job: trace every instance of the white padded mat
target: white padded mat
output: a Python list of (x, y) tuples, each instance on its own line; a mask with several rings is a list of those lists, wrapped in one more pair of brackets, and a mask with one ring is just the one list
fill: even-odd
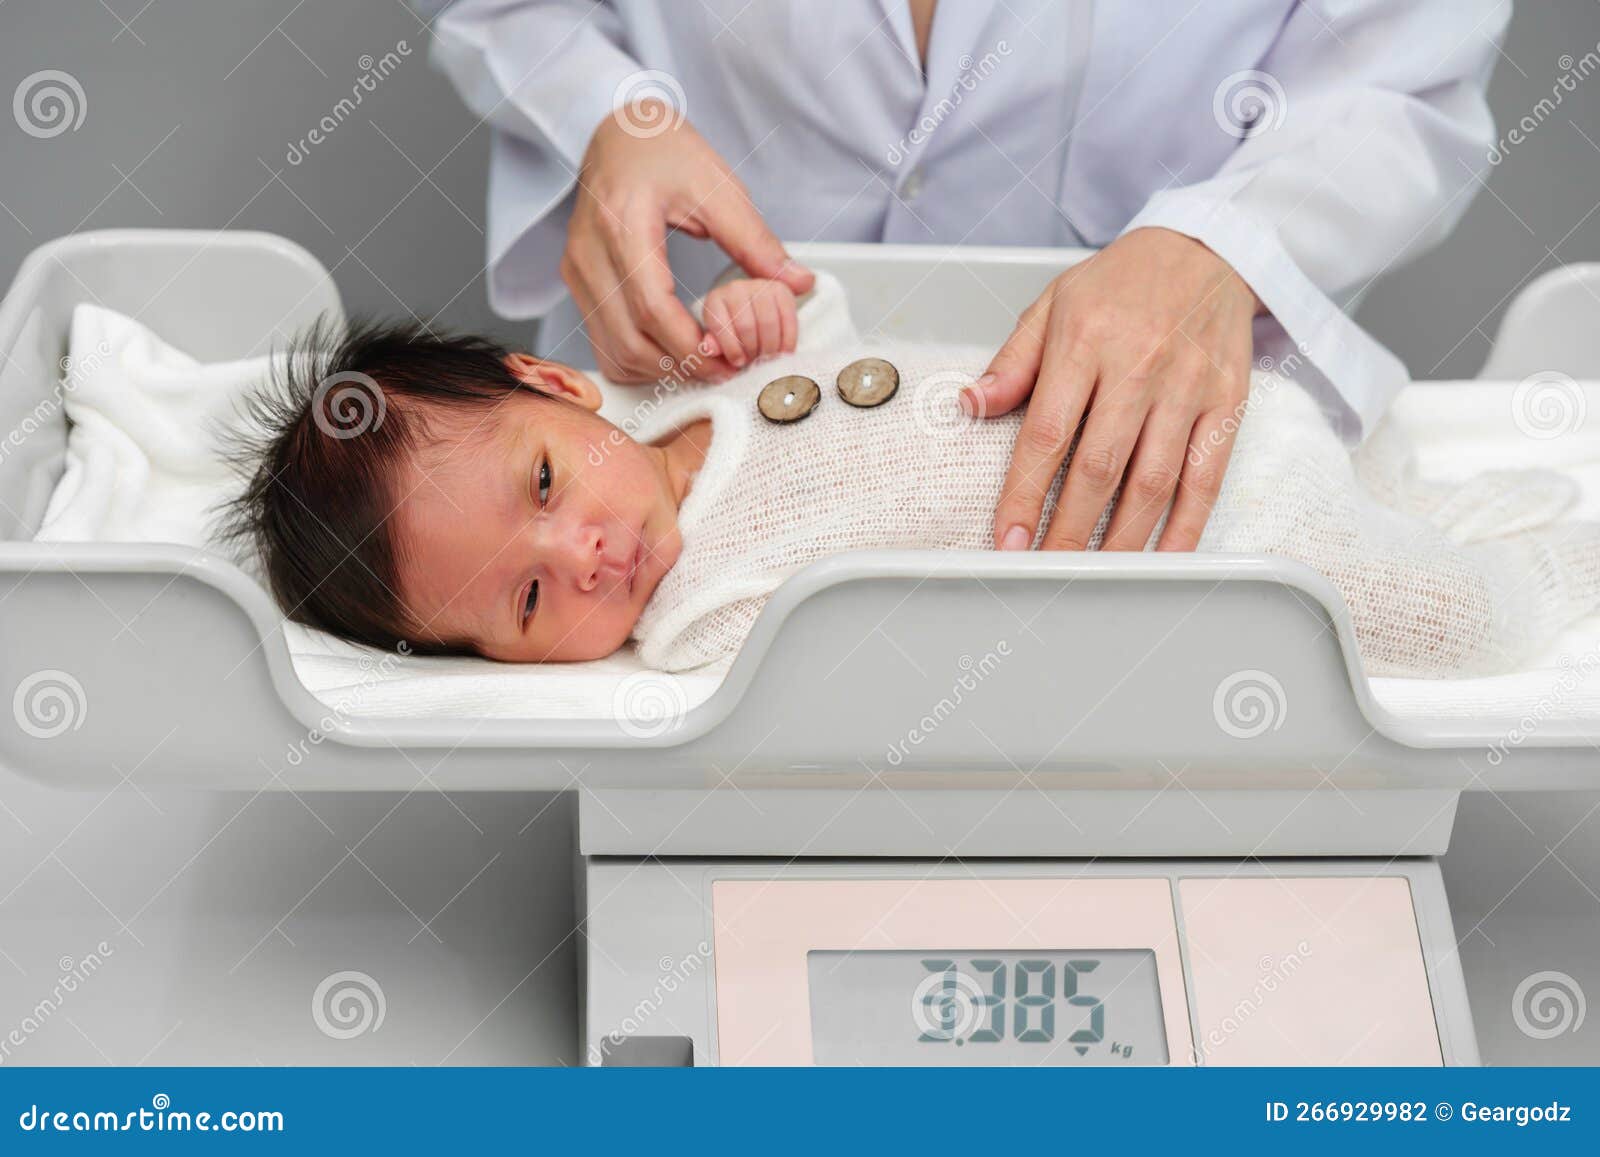
[(291, 622), (285, 628), (296, 672), (304, 684), (339, 716), (391, 716), (486, 719), (495, 718), (653, 718), (652, 710), (672, 718), (709, 697), (720, 683), (725, 665), (675, 675), (645, 670), (630, 646), (602, 660), (568, 664), (504, 664), (467, 656), (398, 656), (347, 642)]

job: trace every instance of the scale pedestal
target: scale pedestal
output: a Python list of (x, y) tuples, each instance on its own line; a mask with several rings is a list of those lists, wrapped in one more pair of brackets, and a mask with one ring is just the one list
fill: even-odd
[[(584, 1054), (590, 1064), (1464, 1065), (1479, 1062), (1446, 896), (1435, 860), (1388, 851), (1336, 858), (1230, 856), (955, 858), (986, 853), (926, 844), (914, 858), (808, 858), (779, 831), (794, 822), (766, 792), (701, 792), (717, 833), (769, 829), (766, 858), (736, 858), (683, 834), (699, 823), (683, 820), (667, 840), (645, 818), (663, 813), (661, 793), (613, 793), (585, 799), (579, 813), (586, 942), (582, 965)], [(1245, 812), (1289, 812), (1300, 793), (1260, 793), (1276, 797)], [(627, 826), (640, 837), (632, 855), (618, 854), (616, 833)], [(846, 830), (854, 828), (849, 797), (831, 800)], [(1390, 825), (1374, 810), (1356, 844)], [(965, 792), (975, 818), (999, 800)], [(1105, 840), (1153, 837), (1096, 826)], [(735, 825), (731, 805), (749, 818)]]

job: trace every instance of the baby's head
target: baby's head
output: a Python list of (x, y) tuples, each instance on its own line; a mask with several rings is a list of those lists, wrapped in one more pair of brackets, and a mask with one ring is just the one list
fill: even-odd
[(403, 640), (418, 651), (474, 653), (507, 661), (583, 660), (609, 655), (626, 641), (645, 604), (681, 549), (674, 492), (662, 450), (635, 442), (597, 414), (601, 394), (592, 380), (571, 367), (503, 349), (482, 337), (436, 335), (420, 325), (363, 325), (335, 336), (317, 329), (297, 343), (255, 415), (262, 432), (254, 476), (232, 509), (232, 525), (263, 561), (272, 592), (291, 618), (357, 641), (392, 649)]

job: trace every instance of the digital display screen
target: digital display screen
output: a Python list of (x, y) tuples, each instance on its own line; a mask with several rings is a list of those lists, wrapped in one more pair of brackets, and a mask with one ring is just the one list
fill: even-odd
[(1166, 1065), (1168, 1056), (1154, 951), (1147, 949), (940, 952), (931, 950), (810, 951), (807, 958), (814, 1060), (820, 1065), (1000, 1066)]

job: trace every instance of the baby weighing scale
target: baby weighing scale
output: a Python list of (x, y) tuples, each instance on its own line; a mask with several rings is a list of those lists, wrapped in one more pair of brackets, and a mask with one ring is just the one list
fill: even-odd
[(587, 862), (584, 1046), (590, 1064), (853, 1065), (929, 1066), (1404, 1065), (1477, 1064), (1478, 1055), (1439, 868), (1430, 859), (1385, 862), (1203, 860), (790, 862), (592, 859)]
[[(417, 791), (419, 773), (438, 790), (571, 791), (579, 795), (581, 1050), (588, 1064), (941, 1064), (1152, 1065), (1473, 1064), (1479, 1060), (1440, 871), (1461, 791), (1593, 790), (1600, 715), (1456, 711), (1396, 710), (1362, 672), (1347, 608), (1322, 576), (1272, 556), (868, 552), (825, 559), (783, 583), (714, 691), (690, 698), (684, 685), (641, 672), (617, 686), (619, 704), (641, 687), (665, 707), (658, 717), (548, 715), (338, 714), (298, 674), (281, 610), (250, 575), (202, 548), (143, 542), (52, 543), (33, 540), (67, 445), (58, 392), (74, 307), (87, 300), (132, 315), (202, 362), (250, 357), (341, 304), (325, 268), (291, 242), (257, 233), (115, 230), (50, 241), (24, 263), (0, 308), (9, 413), (52, 417), (0, 470), (7, 510), (0, 560), (6, 623), (0, 685), (15, 690), (39, 672), (70, 671), (94, 706), (62, 731), (0, 727), (0, 764), (42, 783), (109, 788), (132, 751), (145, 788)], [(1030, 301), (1082, 252), (816, 244), (791, 251), (845, 283), (858, 330), (889, 337), (998, 344)], [(1576, 267), (1542, 276), (1512, 303), (1487, 374), (1506, 385), (1551, 365), (1592, 379), (1593, 270)], [(261, 753), (294, 752), (265, 782)], [(136, 634), (84, 613), (85, 595)]]

